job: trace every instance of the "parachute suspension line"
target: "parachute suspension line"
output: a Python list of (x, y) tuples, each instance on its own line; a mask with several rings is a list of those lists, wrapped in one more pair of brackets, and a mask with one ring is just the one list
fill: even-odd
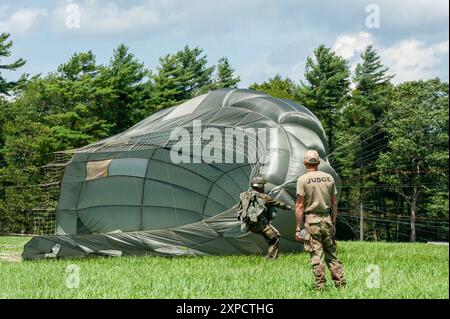
[[(336, 154), (343, 152), (349, 147), (357, 145), (359, 145), (364, 142), (373, 138), (378, 135), (383, 133), (384, 132), (380, 131), (367, 137), (363, 139), (361, 139), (362, 136), (369, 133), (372, 130), (378, 127), (391, 118), (387, 117), (384, 117), (384, 118), (376, 122), (370, 126), (360, 133), (352, 137), (350, 140), (343, 144), (338, 147), (334, 150), (328, 154), (327, 158), (330, 159), (336, 156)], [(398, 114), (394, 112), (391, 116), (394, 115), (401, 114), (401, 112), (397, 110)]]
[[(337, 148), (327, 155), (327, 159), (333, 158), (336, 154), (337, 153), (344, 151), (347, 147), (350, 147), (356, 143), (360, 143), (361, 142), (360, 137), (362, 136), (371, 130), (375, 128), (381, 124), (386, 120), (382, 119), (371, 126), (359, 134), (355, 136), (349, 141), (348, 141)], [(374, 135), (370, 137), (363, 140), (361, 141), (364, 141), (368, 139), (373, 138)], [(380, 134), (382, 132), (378, 132), (376, 135)]]

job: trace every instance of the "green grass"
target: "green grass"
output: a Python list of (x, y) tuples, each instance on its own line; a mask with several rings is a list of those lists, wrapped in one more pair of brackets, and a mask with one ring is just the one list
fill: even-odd
[[(417, 244), (338, 242), (339, 256), (344, 264), (348, 287), (344, 290), (334, 289), (329, 279), (327, 289), (321, 293), (311, 289), (313, 278), (307, 253), (289, 254), (282, 254), (280, 259), (274, 262), (268, 262), (259, 256), (242, 256), (178, 257), (174, 258), (154, 257), (124, 257), (23, 261), (18, 256), (28, 238), (18, 237), (0, 237), (0, 298), (449, 298), (449, 253), (448, 246)], [(68, 273), (66, 267), (72, 264), (78, 265), (80, 273), (80, 281), (79, 288), (67, 288), (66, 281)], [(368, 288), (366, 283), (371, 281), (368, 271), (369, 264), (379, 266), (381, 282), (378, 288)]]

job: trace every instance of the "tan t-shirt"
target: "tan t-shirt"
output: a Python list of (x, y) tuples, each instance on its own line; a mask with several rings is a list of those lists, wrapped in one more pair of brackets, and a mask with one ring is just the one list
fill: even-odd
[(331, 205), (332, 194), (337, 195), (337, 191), (333, 177), (329, 174), (321, 171), (311, 171), (299, 177), (297, 181), (297, 195), (304, 197), (304, 202), (305, 212), (324, 212), (331, 209)]

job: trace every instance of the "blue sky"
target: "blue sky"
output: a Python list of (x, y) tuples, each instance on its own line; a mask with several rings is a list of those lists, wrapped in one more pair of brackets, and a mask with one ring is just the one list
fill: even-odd
[[(12, 58), (23, 57), (28, 63), (19, 71), (32, 74), (49, 72), (56, 69), (59, 64), (66, 62), (73, 53), (92, 50), (100, 63), (107, 63), (115, 47), (121, 43), (127, 44), (135, 55), (149, 68), (154, 69), (160, 56), (177, 51), (185, 45), (202, 47), (211, 65), (223, 56), (227, 56), (241, 79), (240, 87), (245, 87), (254, 82), (262, 82), (278, 73), (298, 81), (303, 77), (305, 60), (317, 46), (323, 43), (335, 49), (337, 53), (348, 59), (353, 68), (361, 51), (369, 43), (374, 44), (384, 62), (396, 76), (394, 80), (398, 82), (437, 77), (448, 81), (449, 39), (448, 31), (449, 15), (449, 5), (447, 0), (342, 0), (338, 1), (326, 0), (207, 0), (163, 0), (121, 1), (117, 0), (25, 1), (1, 0), (0, 5), (0, 32), (9, 32), (14, 43)], [(17, 79), (19, 72), (3, 74), (9, 79)], [(79, 11), (79, 20), (75, 19)]]

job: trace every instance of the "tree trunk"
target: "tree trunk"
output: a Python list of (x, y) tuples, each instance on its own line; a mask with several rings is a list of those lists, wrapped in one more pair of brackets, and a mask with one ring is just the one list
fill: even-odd
[(410, 213), (411, 213), (410, 218), (410, 228), (411, 226), (410, 240), (411, 242), (415, 242), (416, 240), (416, 214), (417, 206), (418, 192), (417, 187), (416, 185), (413, 189), (413, 193), (412, 197)]
[(363, 241), (364, 239), (364, 205), (362, 197), (362, 195), (360, 195), (360, 240)]
[[(360, 175), (359, 184), (360, 208), (360, 241), (364, 241), (364, 191), (363, 189), (364, 185), (363, 164), (361, 158), (361, 149), (359, 152), (359, 160), (360, 164), (359, 171)], [(360, 148), (362, 147), (361, 138), (360, 136)]]
[[(416, 221), (417, 205), (419, 190), (419, 186), (417, 186), (417, 181), (416, 184), (413, 188), (413, 191), (411, 203), (411, 223), (410, 221), (411, 230), (410, 241), (415, 243), (416, 239)], [(420, 168), (418, 164), (416, 166), (417, 180), (421, 180), (419, 178), (420, 172)]]
[(377, 223), (375, 220), (374, 224), (373, 237), (375, 242), (378, 241), (377, 227)]

